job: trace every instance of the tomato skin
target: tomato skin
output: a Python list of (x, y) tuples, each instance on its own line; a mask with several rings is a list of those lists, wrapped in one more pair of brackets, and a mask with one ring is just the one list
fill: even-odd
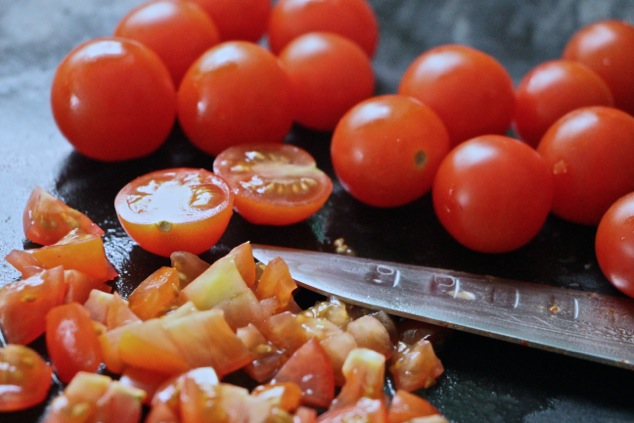
[(418, 56), (408, 67), (402, 77), (398, 89), (398, 93), (415, 97), (433, 109), (446, 125), (453, 146), (473, 137), (488, 134), (504, 134), (510, 127), (514, 113), (515, 101), (513, 81), (507, 71), (496, 59), (484, 52), (464, 45), (443, 45), (431, 49)]
[(115, 36), (136, 40), (155, 51), (169, 70), (176, 88), (188, 68), (204, 51), (220, 42), (218, 29), (207, 13), (199, 6), (189, 1), (153, 0), (144, 3), (129, 11), (118, 23), (114, 32)]
[(15, 344), (8, 344), (0, 349), (0, 379), (2, 383), (2, 389), (0, 393), (0, 412), (9, 412), (21, 410), (37, 405), (46, 399), (52, 382), (52, 369), (39, 355), (36, 351), (26, 346)]
[(600, 268), (608, 280), (619, 290), (630, 297), (634, 298), (634, 259), (634, 192), (625, 195), (612, 204), (603, 216), (598, 224), (595, 241), (595, 251)]
[(358, 104), (345, 114), (338, 124), (333, 134), (331, 146), (331, 157), (335, 172), (343, 187), (354, 197), (361, 202), (378, 207), (398, 207), (419, 198), (430, 190), (435, 172), (442, 159), (449, 150), (449, 139), (446, 128), (435, 112), (429, 107), (410, 97), (397, 95), (385, 95), (368, 99)]
[(259, 144), (243, 144), (226, 149), (217, 156), (213, 164), (214, 172), (227, 180), (234, 194), (234, 209), (246, 220), (254, 224), (282, 226), (301, 222), (315, 213), (326, 203), (333, 189), (332, 181), (324, 172), (317, 168), (315, 160), (309, 153), (298, 147), (287, 144), (261, 143)]
[(442, 225), (462, 245), (479, 252), (498, 253), (515, 250), (530, 241), (541, 229), (549, 213), (553, 194), (553, 183), (549, 168), (535, 150), (519, 140), (499, 135), (490, 135), (473, 138), (455, 147), (445, 158), (438, 169), (432, 190), (433, 207)]
[(610, 89), (601, 77), (591, 69), (579, 62), (564, 60), (554, 60), (540, 64), (533, 69), (521, 80), (516, 92), (516, 108), (514, 122), (514, 126), (521, 139), (535, 148), (543, 135), (554, 122), (568, 112), (580, 107), (597, 105), (612, 106), (614, 102)]
[(554, 184), (553, 213), (563, 219), (581, 224), (596, 225), (611, 204), (623, 195), (634, 190), (634, 117), (618, 109), (606, 107), (596, 106), (577, 109), (567, 114), (556, 122), (546, 133), (538, 146), (538, 152), (546, 161), (553, 175)]
[(218, 27), (222, 41), (235, 40), (239, 40), (255, 42), (259, 40), (266, 30), (267, 23), (271, 12), (271, 4), (270, 0), (188, 0), (204, 9)]
[(268, 41), (273, 52), (277, 54), (293, 39), (305, 33), (316, 31), (323, 31), (335, 33), (350, 39), (359, 45), (370, 58), (374, 55), (378, 42), (379, 31), (377, 18), (370, 4), (365, 0), (279, 0), (273, 7), (268, 25)]
[(135, 41), (114, 37), (104, 37), (87, 41), (76, 47), (60, 63), (53, 78), (51, 92), (51, 102), (54, 119), (63, 134), (77, 151), (90, 158), (109, 162), (133, 159), (145, 156), (157, 150), (167, 138), (172, 129), (176, 114), (174, 85), (167, 69), (159, 57), (147, 47)]
[[(226, 182), (221, 178), (204, 169), (182, 168), (174, 168), (155, 171), (138, 177), (124, 186), (115, 197), (114, 205), (119, 221), (126, 232), (143, 248), (155, 254), (168, 257), (175, 251), (184, 251), (199, 254), (207, 250), (219, 240), (228, 226), (232, 214), (233, 196)], [(170, 206), (166, 207), (168, 197)]]
[(195, 146), (211, 155), (216, 155), (230, 146), (248, 142), (282, 142), (292, 125), (291, 93), (289, 80), (275, 56), (263, 47), (253, 43), (241, 41), (229, 41), (220, 44), (208, 50), (194, 62), (184, 77), (179, 88), (177, 101), (178, 119), (185, 133)]
[(345, 112), (357, 103), (370, 97), (374, 91), (374, 75), (371, 61), (362, 49), (352, 41), (337, 34), (322, 32), (313, 32), (299, 36), (287, 44), (279, 54), (279, 58), (290, 80), (293, 98), (293, 107), (295, 119), (299, 124), (312, 129), (323, 131), (331, 131)]
[(79, 211), (72, 208), (60, 200), (54, 197), (42, 188), (38, 186), (34, 188), (27, 201), (23, 214), (23, 227), (26, 238), (35, 243), (43, 245), (50, 245), (57, 242), (73, 229), (80, 228), (85, 232), (101, 236), (105, 233), (101, 228), (90, 220), (86, 215)]
[(101, 349), (94, 326), (87, 309), (78, 303), (73, 302), (55, 307), (48, 312), (46, 318), (46, 341), (47, 349), (59, 379), (64, 383), (68, 383), (79, 371), (96, 372), (102, 362)]
[(564, 49), (563, 58), (578, 61), (589, 67), (602, 77), (610, 88), (614, 97), (616, 107), (634, 115), (634, 72), (634, 55), (632, 55), (632, 46), (634, 46), (634, 25), (624, 21), (612, 20), (601, 20), (588, 25), (578, 30), (570, 39)]

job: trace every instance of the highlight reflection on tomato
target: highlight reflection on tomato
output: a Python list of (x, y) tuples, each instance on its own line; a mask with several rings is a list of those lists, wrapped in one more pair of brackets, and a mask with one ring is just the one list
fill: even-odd
[(226, 182), (218, 176), (204, 169), (175, 168), (155, 171), (139, 177), (125, 185), (117, 195), (114, 202), (116, 213), (123, 228), (141, 247), (155, 254), (167, 257), (175, 251), (184, 251), (199, 254), (205, 251), (215, 244), (224, 233), (232, 214), (233, 196)]

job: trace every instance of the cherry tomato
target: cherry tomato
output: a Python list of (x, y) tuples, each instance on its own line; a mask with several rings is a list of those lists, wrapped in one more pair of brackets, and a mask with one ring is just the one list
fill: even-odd
[(99, 226), (94, 223), (83, 213), (72, 208), (40, 187), (35, 187), (28, 199), (23, 214), (23, 227), (26, 238), (35, 243), (43, 245), (50, 245), (56, 243), (72, 230), (78, 228), (87, 233), (101, 236), (105, 233)]
[(291, 41), (279, 54), (279, 58), (290, 79), (295, 120), (302, 125), (315, 130), (331, 131), (345, 112), (357, 103), (371, 96), (374, 91), (374, 75), (371, 61), (361, 48), (353, 42), (337, 34), (321, 32), (314, 32), (302, 35)]
[(609, 281), (619, 290), (634, 299), (634, 191), (622, 197), (613, 203), (601, 219), (597, 228), (595, 243), (595, 251), (600, 268)]
[(455, 147), (445, 158), (438, 169), (432, 190), (434, 209), (442, 225), (461, 244), (478, 252), (497, 253), (512, 251), (528, 243), (541, 229), (549, 213), (553, 194), (553, 183), (549, 168), (536, 151), (522, 141), (499, 135), (488, 135), (471, 139)]
[(52, 380), (52, 369), (39, 355), (36, 351), (26, 346), (10, 344), (0, 348), (0, 379), (2, 388), (0, 390), (0, 412), (9, 412), (21, 410), (37, 405), (45, 400), (49, 392)]
[(121, 189), (115, 198), (114, 204), (118, 219), (128, 235), (144, 249), (155, 254), (167, 257), (175, 251), (184, 251), (199, 254), (207, 250), (217, 242), (226, 230), (232, 214), (233, 196), (226, 181), (204, 169), (174, 168), (154, 171), (134, 179)]
[(434, 175), (440, 162), (449, 150), (449, 138), (445, 126), (435, 112), (429, 107), (410, 97), (395, 95), (386, 95), (371, 98), (360, 103), (347, 112), (336, 127), (332, 137), (331, 156), (335, 172), (343, 187), (355, 198), (369, 205), (380, 207), (392, 207), (404, 205), (422, 196), (430, 190)]
[(140, 43), (126, 39), (107, 37), (87, 41), (72, 50), (59, 65), (52, 81), (51, 97), (53, 116), (60, 130), (77, 151), (91, 158), (104, 161), (118, 161), (138, 158), (152, 153), (162, 145), (172, 129), (175, 119), (175, 88), (167, 68), (155, 53)]
[(273, 52), (278, 53), (292, 40), (298, 36), (312, 31), (323, 31), (336, 33), (350, 39), (358, 44), (370, 58), (374, 55), (378, 42), (378, 22), (373, 9), (367, 0), (278, 0), (273, 7), (268, 25), (268, 41)]
[(628, 22), (613, 20), (602, 20), (583, 27), (574, 34), (568, 42), (562, 55), (566, 59), (579, 61), (592, 69), (603, 78), (612, 91), (616, 107), (634, 115), (634, 67), (634, 57), (632, 53), (634, 46), (634, 26)]
[(606, 107), (596, 106), (577, 109), (567, 114), (556, 122), (546, 133), (538, 146), (538, 151), (548, 164), (554, 180), (554, 194), (552, 212), (563, 219), (582, 224), (596, 225), (612, 203), (622, 196), (634, 190), (634, 117), (618, 109)]
[(216, 157), (213, 164), (214, 172), (227, 180), (235, 196), (234, 206), (237, 212), (248, 221), (256, 224), (273, 225), (287, 225), (303, 221), (319, 210), (326, 202), (333, 188), (331, 180), (324, 172), (317, 168), (314, 158), (308, 153), (298, 147), (286, 144), (244, 144), (226, 149)]
[(446, 45), (433, 48), (418, 56), (410, 65), (402, 76), (398, 90), (399, 94), (412, 96), (431, 107), (445, 123), (450, 136), (451, 142), (454, 146), (463, 141), (476, 136), (490, 134), (504, 134), (510, 127), (514, 112), (515, 99), (513, 81), (504, 67), (493, 57), (482, 51), (462, 45)]
[(275, 56), (261, 46), (252, 43), (235, 41), (222, 43), (206, 51), (190, 68), (184, 77), (178, 92), (178, 119), (185, 133), (196, 146), (205, 152), (214, 155), (233, 145), (249, 142), (282, 142), (292, 125), (291, 93), (289, 80)]
[(83, 305), (74, 302), (55, 307), (48, 312), (46, 318), (46, 346), (59, 379), (64, 383), (68, 383), (79, 371), (96, 372), (102, 363), (101, 349), (94, 326), (88, 311)]
[(261, 38), (266, 30), (267, 23), (271, 12), (271, 0), (189, 0), (204, 9), (216, 24), (220, 32), (221, 40), (225, 41), (232, 40), (241, 40), (255, 42)]
[(220, 42), (220, 37), (216, 25), (205, 11), (197, 5), (189, 1), (157, 0), (151, 0), (140, 5), (130, 11), (120, 20), (115, 29), (114, 35), (135, 40), (142, 43), (157, 53), (167, 67), (172, 77), (175, 87), (177, 87), (188, 68), (203, 52)]
[(516, 108), (514, 122), (515, 129), (520, 137), (531, 146), (536, 147), (543, 135), (554, 122), (568, 112), (580, 107), (596, 105), (612, 106), (614, 102), (610, 89), (601, 77), (595, 72), (581, 63), (567, 60), (554, 60), (540, 64), (534, 68), (521, 80), (516, 92)]

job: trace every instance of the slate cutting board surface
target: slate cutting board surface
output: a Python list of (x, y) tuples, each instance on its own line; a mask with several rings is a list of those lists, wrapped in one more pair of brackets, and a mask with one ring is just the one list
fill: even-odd
[[(151, 170), (175, 166), (198, 166), (211, 168), (213, 158), (198, 152), (176, 128), (165, 146), (148, 158), (117, 164), (96, 163), (75, 153), (54, 125), (49, 104), (49, 89), (55, 67), (72, 48), (84, 40), (111, 33), (117, 21), (140, 0), (115, 0), (108, 2), (93, 0), (0, 0), (0, 239), (0, 254), (3, 258), (11, 249), (29, 247), (22, 234), (21, 215), (28, 194), (38, 184), (89, 216), (106, 230), (106, 252), (121, 274), (115, 284), (125, 297), (146, 275), (167, 261), (145, 252), (128, 239), (116, 220), (112, 202), (117, 191), (128, 181)], [(453, 242), (436, 221), (429, 196), (399, 209), (384, 210), (367, 207), (350, 198), (336, 182), (332, 198), (318, 214), (300, 224), (282, 228), (256, 227), (235, 216), (222, 240), (202, 258), (213, 261), (244, 240), (334, 252), (333, 240), (342, 237), (357, 255), (483, 273), (617, 295), (599, 271), (593, 252), (594, 229), (551, 218), (533, 242), (514, 253), (484, 256), (467, 250)], [(633, 372), (473, 335), (454, 333), (439, 353), (447, 370), (436, 386), (421, 393), (454, 422), (634, 422), (634, 376)], [(371, 0), (380, 22), (381, 39), (374, 62), (377, 79), (377, 93), (393, 93), (405, 68), (419, 53), (438, 44), (461, 43), (477, 47), (495, 56), (506, 66), (516, 82), (538, 62), (558, 57), (568, 37), (581, 26), (599, 18), (614, 17), (634, 22), (634, 0), (496, 1)], [(329, 135), (295, 128), (287, 139), (313, 153), (320, 167), (333, 174), (329, 159)], [(37, 421), (45, 410), (44, 405), (21, 413), (0, 415), (0, 422)], [(0, 285), (19, 276), (7, 263), (0, 263)]]

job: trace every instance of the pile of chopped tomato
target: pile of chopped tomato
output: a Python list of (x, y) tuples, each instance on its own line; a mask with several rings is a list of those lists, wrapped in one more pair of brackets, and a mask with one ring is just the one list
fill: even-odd
[[(0, 321), (7, 345), (0, 349), (0, 377), (11, 388), (0, 391), (0, 411), (18, 411), (46, 401), (54, 374), (65, 390), (51, 401), (43, 422), (106, 421), (131, 422), (277, 421), (304, 422), (367, 421), (392, 423), (410, 421), (413, 417), (434, 416), (444, 421), (438, 410), (426, 400), (410, 392), (432, 386), (445, 370), (428, 337), (431, 329), (411, 321), (402, 326), (386, 314), (353, 308), (331, 297), (303, 311), (293, 299), (297, 286), (284, 260), (277, 258), (267, 264), (255, 263), (249, 242), (240, 245), (210, 265), (191, 252), (172, 253), (170, 266), (161, 267), (142, 281), (126, 299), (111, 290), (109, 282), (118, 275), (105, 255), (99, 229), (85, 216), (37, 187), (25, 211), (25, 233), (35, 231), (50, 244), (36, 249), (11, 251), (7, 258), (24, 276), (0, 288)], [(27, 345), (43, 335), (50, 364)], [(228, 382), (229, 376), (239, 373), (250, 382), (249, 388)], [(394, 380), (395, 394), (389, 397), (383, 391), (387, 374)], [(49, 222), (66, 222), (64, 231)]]

